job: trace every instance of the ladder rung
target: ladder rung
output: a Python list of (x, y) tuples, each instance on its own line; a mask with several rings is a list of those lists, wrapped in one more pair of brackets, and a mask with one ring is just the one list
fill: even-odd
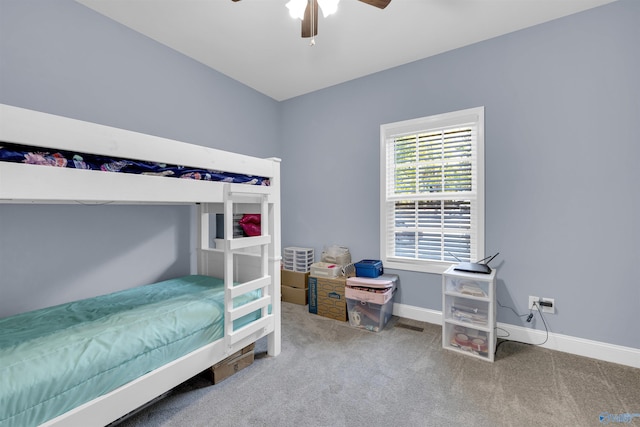
[(253, 334), (262, 329), (264, 329), (266, 333), (273, 331), (274, 327), (273, 316), (272, 314), (266, 316), (251, 323), (235, 331), (227, 333), (227, 335), (231, 343), (234, 344)]
[(230, 250), (236, 250), (251, 247), (263, 245), (271, 243), (271, 236), (267, 235), (265, 236), (261, 236), (245, 237), (233, 239), (228, 239)]
[(271, 284), (271, 276), (265, 276), (260, 278), (247, 282), (235, 285), (230, 290), (231, 298), (235, 298), (239, 296), (247, 293), (267, 286)]
[(265, 296), (263, 297), (245, 304), (239, 307), (229, 310), (231, 320), (236, 320), (246, 315), (254, 312), (263, 308), (267, 308), (271, 300), (271, 296)]

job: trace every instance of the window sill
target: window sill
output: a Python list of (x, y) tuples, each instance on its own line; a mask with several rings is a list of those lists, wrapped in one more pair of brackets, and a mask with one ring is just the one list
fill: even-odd
[(438, 274), (442, 274), (453, 264), (449, 262), (426, 261), (422, 262), (418, 262), (406, 260), (397, 260), (387, 259), (382, 261), (385, 269), (402, 270)]

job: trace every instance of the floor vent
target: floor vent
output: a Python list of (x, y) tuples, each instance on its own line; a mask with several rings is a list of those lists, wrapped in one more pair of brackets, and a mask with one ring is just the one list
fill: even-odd
[(395, 326), (396, 327), (407, 329), (419, 332), (423, 332), (424, 330), (424, 328), (417, 326), (410, 325), (402, 323), (396, 323)]

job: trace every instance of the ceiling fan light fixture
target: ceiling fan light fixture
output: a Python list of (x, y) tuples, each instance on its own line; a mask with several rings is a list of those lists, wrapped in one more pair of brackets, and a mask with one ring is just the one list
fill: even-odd
[(330, 15), (336, 12), (338, 6), (339, 0), (318, 0), (318, 3), (322, 11), (325, 18)]
[(285, 5), (289, 9), (289, 13), (292, 18), (296, 18), (302, 20), (304, 19), (304, 14), (309, 0), (291, 0)]
[[(305, 11), (309, 3), (309, 0), (291, 0), (285, 5), (289, 9), (289, 13), (292, 18), (303, 20)], [(325, 18), (330, 15), (336, 13), (339, 1), (340, 0), (318, 0), (318, 4)]]

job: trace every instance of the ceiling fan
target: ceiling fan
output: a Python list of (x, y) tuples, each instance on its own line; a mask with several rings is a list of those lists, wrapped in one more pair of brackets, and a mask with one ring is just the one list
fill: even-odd
[[(291, 17), (302, 19), (301, 35), (303, 38), (314, 37), (318, 34), (318, 9), (322, 9), (324, 18), (325, 17), (335, 12), (338, 4), (339, 0), (290, 0), (287, 4), (287, 8), (289, 8)], [(358, 0), (361, 2), (384, 10), (391, 0)], [(231, 0), (234, 2), (241, 0)]]

